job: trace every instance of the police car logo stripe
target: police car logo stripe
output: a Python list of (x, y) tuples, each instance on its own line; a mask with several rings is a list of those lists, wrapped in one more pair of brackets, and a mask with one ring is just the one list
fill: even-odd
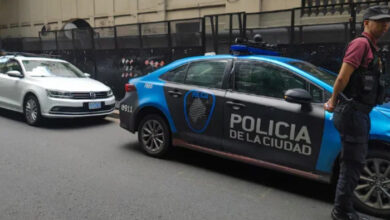
[(189, 128), (193, 131), (197, 133), (203, 133), (207, 128), (213, 113), (215, 105), (215, 95), (213, 94), (198, 90), (190, 90), (185, 94), (184, 99), (184, 111), (185, 119)]

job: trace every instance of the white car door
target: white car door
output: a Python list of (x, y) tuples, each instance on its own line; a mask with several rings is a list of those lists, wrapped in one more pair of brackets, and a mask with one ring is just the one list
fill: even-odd
[(8, 58), (0, 58), (0, 107), (2, 107), (4, 108), (7, 102), (6, 103), (5, 90), (5, 79), (6, 65), (5, 65), (8, 60)]
[(22, 105), (21, 95), (22, 91), (22, 82), (23, 78), (15, 77), (8, 76), (6, 73), (12, 70), (16, 70), (22, 73), (23, 73), (22, 69), (18, 61), (14, 59), (9, 59), (5, 64), (5, 65), (0, 76), (0, 103), (2, 107), (9, 109), (16, 110), (20, 110)]

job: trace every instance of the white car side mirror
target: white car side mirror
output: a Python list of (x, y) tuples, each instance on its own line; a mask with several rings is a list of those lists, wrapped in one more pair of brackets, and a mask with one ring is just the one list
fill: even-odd
[(88, 73), (84, 73), (84, 77), (85, 76), (89, 78), (92, 76)]
[(14, 70), (10, 70), (12, 71), (8, 71), (6, 74), (11, 77), (22, 78), (23, 78), (23, 76), (20, 71)]

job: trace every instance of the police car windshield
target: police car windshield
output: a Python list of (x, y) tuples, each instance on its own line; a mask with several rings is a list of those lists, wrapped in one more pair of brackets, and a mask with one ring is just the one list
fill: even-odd
[(306, 72), (318, 78), (329, 85), (333, 86), (337, 76), (329, 71), (315, 66), (314, 65), (307, 62), (299, 61), (291, 61), (293, 62), (289, 62), (289, 64)]

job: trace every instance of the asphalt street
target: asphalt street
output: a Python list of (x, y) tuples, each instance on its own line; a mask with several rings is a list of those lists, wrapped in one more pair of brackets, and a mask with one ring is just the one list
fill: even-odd
[(184, 149), (177, 149), (166, 159), (157, 159), (146, 156), (138, 149), (136, 136), (120, 128), (117, 119), (109, 118), (102, 120), (88, 119), (66, 120), (49, 120), (43, 127), (35, 128), (24, 123), (21, 115), (0, 109), (0, 220), (13, 219), (17, 220), (26, 219), (42, 220), (83, 219), (103, 220), (112, 219), (171, 219), (184, 220), (188, 219), (263, 220), (329, 220), (332, 207), (333, 191), (332, 186), (297, 177), (199, 153)]

